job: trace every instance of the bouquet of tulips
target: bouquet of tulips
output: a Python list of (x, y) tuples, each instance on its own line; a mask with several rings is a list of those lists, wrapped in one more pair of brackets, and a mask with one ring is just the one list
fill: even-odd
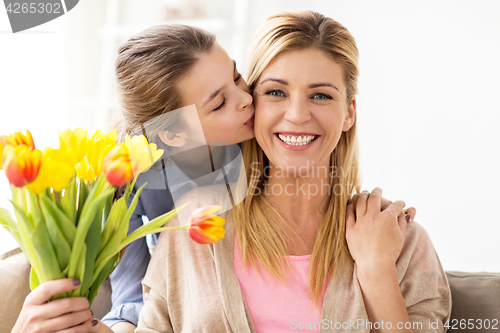
[[(148, 234), (175, 229), (188, 229), (192, 238), (201, 243), (214, 243), (224, 236), (224, 219), (212, 214), (220, 208), (216, 206), (198, 208), (191, 216), (189, 223), (184, 226), (161, 227), (167, 222), (185, 205), (163, 215), (142, 226), (128, 236), (129, 222), (145, 184), (139, 188), (129, 204), (130, 194), (138, 175), (148, 170), (162, 155), (163, 151), (154, 144), (149, 144), (144, 136), (126, 137), (125, 143), (117, 143), (115, 130), (106, 134), (97, 130), (91, 138), (85, 130), (79, 128), (73, 131), (65, 130), (59, 132), (60, 145), (58, 149), (49, 147), (41, 151), (37, 150), (29, 130), (25, 135), (19, 132), (6, 136), (0, 136), (0, 169), (4, 170), (10, 184), (15, 220), (7, 209), (0, 208), (0, 223), (8, 230), (18, 243), (31, 264), (30, 285), (32, 290), (42, 283), (51, 280), (63, 278), (78, 278), (81, 282), (79, 288), (71, 292), (59, 295), (53, 298), (76, 296), (87, 297), (91, 305), (101, 285), (117, 265), (120, 259), (120, 251), (133, 241)], [(120, 191), (126, 185), (123, 197), (116, 198)]]

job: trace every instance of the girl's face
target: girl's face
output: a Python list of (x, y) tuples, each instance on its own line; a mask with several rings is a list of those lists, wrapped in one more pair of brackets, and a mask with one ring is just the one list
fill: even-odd
[(298, 171), (307, 168), (330, 165), (330, 156), (339, 141), (342, 131), (348, 131), (354, 123), (355, 117), (356, 103), (355, 98), (349, 106), (346, 100), (346, 89), (344, 81), (342, 68), (322, 51), (310, 48), (310, 49), (287, 51), (277, 55), (260, 76), (255, 86), (254, 97), (256, 114), (255, 119), (255, 136), (260, 146), (270, 161), (270, 165), (279, 166)]
[(253, 100), (249, 92), (249, 87), (236, 69), (236, 64), (219, 44), (215, 43), (208, 53), (203, 54), (188, 74), (179, 82), (178, 88), (185, 106), (195, 104), (206, 141), (214, 143), (238, 143), (254, 138), (253, 122), (254, 112)]

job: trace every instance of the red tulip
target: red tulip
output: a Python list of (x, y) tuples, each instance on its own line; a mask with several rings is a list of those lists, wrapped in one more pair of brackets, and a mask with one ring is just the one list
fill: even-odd
[(199, 208), (191, 214), (189, 222), (189, 234), (192, 239), (201, 244), (212, 244), (217, 242), (226, 235), (223, 227), (225, 223), (224, 219), (218, 216), (211, 214), (221, 209), (221, 206), (208, 206)]
[(21, 145), (15, 146), (7, 145), (4, 149), (2, 166), (9, 181), (13, 185), (17, 187), (22, 187), (34, 181), (37, 177), (40, 169), (42, 157), (42, 152), (36, 149), (32, 150), (26, 145)]

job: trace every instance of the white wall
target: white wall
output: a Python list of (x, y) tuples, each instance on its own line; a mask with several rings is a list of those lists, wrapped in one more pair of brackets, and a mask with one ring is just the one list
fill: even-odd
[[(254, 30), (272, 13), (283, 10), (300, 9), (316, 10), (339, 21), (354, 35), (360, 52), (360, 70), (358, 104), (358, 119), (365, 189), (382, 188), (384, 197), (393, 200), (401, 199), (417, 209), (416, 221), (425, 227), (433, 242), (445, 270), (480, 271), (500, 271), (500, 218), (497, 212), (500, 205), (499, 142), (500, 107), (497, 98), (500, 87), (500, 2), (493, 0), (473, 1), (344, 1), (254, 0), (244, 16), (248, 23), (240, 35), (246, 46)], [(102, 23), (97, 0), (80, 1), (73, 11), (55, 21), (34, 29), (40, 31), (57, 31), (49, 34), (0, 34), (2, 51), (0, 55), (0, 134), (29, 128), (42, 147), (54, 142), (57, 128), (82, 126), (90, 130), (105, 126), (93, 107), (99, 103), (98, 81), (100, 68), (98, 27)], [(227, 30), (218, 33), (221, 43), (239, 63), (240, 70), (244, 70), (245, 50), (235, 46), (235, 40)], [(216, 12), (227, 17), (234, 14), (235, 3), (243, 8), (247, 0), (227, 1), (218, 0)], [(0, 181), (0, 207), (8, 206), (5, 182)], [(71, 66), (60, 67), (62, 53), (73, 54)], [(0, 30), (9, 30), (6, 13), (0, 10)], [(8, 248), (7, 238), (4, 231), (0, 229), (0, 250)], [(127, 4), (136, 6), (141, 2), (129, 0)], [(66, 96), (71, 96), (74, 103), (64, 102)], [(64, 68), (53, 73), (51, 68)]]

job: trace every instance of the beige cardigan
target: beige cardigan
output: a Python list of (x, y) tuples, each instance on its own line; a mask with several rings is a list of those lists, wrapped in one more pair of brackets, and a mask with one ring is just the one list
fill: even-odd
[[(230, 214), (226, 215), (226, 236), (215, 245), (202, 245), (194, 242), (184, 230), (165, 232), (160, 237), (143, 282), (145, 304), (141, 312), (136, 333), (157, 332), (227, 332), (240, 333), (255, 332), (249, 311), (243, 299), (233, 265), (233, 246), (234, 232), (230, 219)], [(421, 322), (422, 328), (414, 327), (414, 332), (445, 332), (443, 325), (450, 317), (451, 309), (451, 294), (447, 279), (434, 248), (426, 231), (418, 223), (414, 222), (407, 226), (404, 246), (396, 264), (398, 279), (411, 322)], [(327, 288), (322, 309), (321, 332), (371, 332), (365, 325), (368, 320), (359, 283), (357, 279), (357, 265), (350, 277), (347, 273), (337, 279), (331, 280)], [(193, 209), (206, 204), (203, 200), (191, 200)], [(360, 320), (358, 329), (353, 329), (353, 322)], [(350, 329), (339, 328), (343, 324), (345, 328), (349, 325)], [(429, 328), (429, 320), (434, 324)], [(434, 328), (437, 322), (438, 328)]]

